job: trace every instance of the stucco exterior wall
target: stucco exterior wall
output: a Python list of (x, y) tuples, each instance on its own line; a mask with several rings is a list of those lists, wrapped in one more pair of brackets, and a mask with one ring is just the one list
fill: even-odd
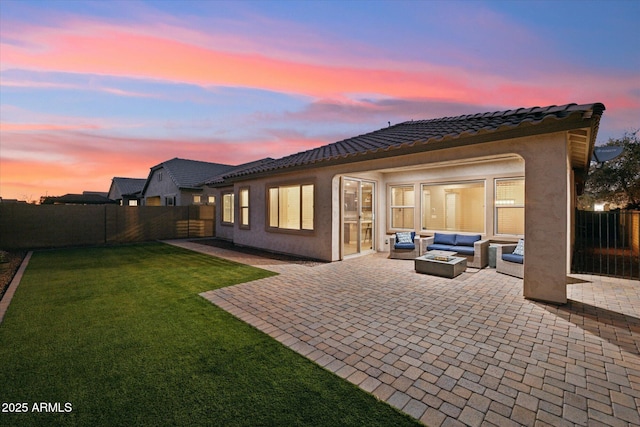
[(145, 201), (149, 198), (160, 197), (160, 206), (165, 206), (165, 197), (176, 197), (176, 205), (179, 205), (179, 190), (167, 172), (162, 167), (152, 172), (147, 186), (144, 193)]
[[(376, 250), (386, 251), (385, 237), (389, 231), (387, 217), (387, 184), (406, 181), (429, 182), (457, 180), (486, 179), (486, 202), (485, 235), (489, 238), (494, 237), (493, 190), (493, 177), (525, 176), (525, 229), (526, 255), (524, 289), (524, 297), (560, 303), (566, 302), (566, 278), (570, 257), (570, 213), (573, 191), (566, 136), (563, 131), (538, 136), (530, 136), (396, 156), (310, 169), (239, 182), (234, 185), (237, 218), (238, 189), (247, 186), (250, 190), (250, 228), (239, 228), (238, 221), (231, 227), (218, 224), (218, 235), (243, 245), (331, 261), (341, 260), (341, 194), (340, 177), (366, 178), (376, 182)], [(266, 195), (268, 186), (312, 181), (315, 185), (315, 227), (312, 233), (267, 230), (266, 221), (267, 204)], [(465, 163), (465, 159), (503, 158), (516, 155), (521, 159), (487, 163)], [(444, 162), (446, 167), (432, 170), (423, 168)], [(416, 229), (420, 230), (419, 215), (416, 215)], [(421, 205), (416, 199), (416, 209)], [(412, 170), (402, 168), (421, 168)], [(217, 196), (221, 201), (219, 189)]]
[[(236, 220), (232, 227), (221, 223), (222, 208), (217, 209), (217, 218), (218, 222), (217, 237), (233, 240), (235, 244), (249, 246), (281, 253), (292, 254), (331, 262), (332, 228), (332, 204), (327, 201), (332, 199), (332, 187), (331, 183), (332, 175), (329, 170), (311, 170), (305, 173), (284, 174), (264, 179), (245, 181), (234, 186)], [(314, 183), (314, 231), (277, 230), (269, 229), (266, 222), (268, 209), (267, 202), (268, 187), (275, 186), (302, 183)], [(238, 195), (240, 188), (248, 188), (250, 195), (249, 218), (249, 228), (240, 227), (238, 217)], [(220, 189), (217, 200), (221, 200), (222, 193), (230, 189)]]

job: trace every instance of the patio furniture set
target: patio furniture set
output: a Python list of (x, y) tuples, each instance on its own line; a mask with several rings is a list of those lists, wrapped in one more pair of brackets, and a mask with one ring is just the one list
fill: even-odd
[[(483, 240), (479, 234), (473, 235), (438, 233), (426, 238), (420, 238), (414, 231), (404, 233), (396, 233), (390, 242), (390, 258), (414, 260), (416, 272), (450, 278), (456, 277), (464, 272), (469, 267), (482, 269), (489, 265), (489, 240)], [(520, 278), (524, 278), (524, 240), (522, 239), (516, 244), (508, 244), (496, 245), (496, 272), (511, 275)]]

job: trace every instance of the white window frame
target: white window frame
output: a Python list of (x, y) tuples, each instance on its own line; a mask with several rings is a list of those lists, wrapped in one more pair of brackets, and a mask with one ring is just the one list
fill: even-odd
[[(423, 232), (442, 231), (461, 233), (473, 233), (484, 234), (486, 231), (486, 217), (487, 213), (486, 208), (486, 179), (475, 179), (467, 181), (463, 180), (445, 181), (441, 182), (425, 183), (420, 183), (420, 213), (421, 211), (420, 220), (420, 228)], [(423, 197), (425, 188), (430, 191), (429, 187), (438, 186), (458, 185), (459, 184), (482, 184), (483, 196), (483, 204), (482, 213), (483, 217), (481, 230), (451, 230), (431, 228), (426, 228), (423, 220), (425, 212), (424, 199)], [(431, 215), (431, 211), (426, 214)]]
[[(315, 183), (306, 181), (302, 183), (279, 184), (267, 186), (266, 193), (267, 214), (266, 223), (267, 230), (271, 231), (301, 233), (307, 233), (314, 232), (315, 228)], [(283, 189), (297, 187), (299, 190), (299, 209), (297, 218), (298, 228), (285, 227), (281, 222), (280, 208), (282, 200), (280, 199)], [(309, 207), (305, 200), (304, 193), (309, 190), (312, 192), (311, 199), (313, 204)], [(305, 220), (305, 214), (310, 209), (311, 214), (310, 225), (309, 219)], [(272, 199), (277, 196), (277, 201)]]
[(519, 176), (517, 177), (512, 177), (496, 178), (494, 181), (494, 227), (495, 235), (500, 236), (516, 236), (520, 237), (524, 236), (524, 231), (525, 224), (523, 224), (522, 234), (516, 234), (500, 233), (499, 226), (499, 208), (521, 208), (524, 214), (525, 204), (523, 203), (520, 204), (516, 203), (514, 199), (513, 203), (507, 203), (499, 202), (497, 198), (498, 188), (498, 182), (503, 181), (522, 181), (524, 187), (525, 177)]
[(250, 229), (250, 187), (241, 187), (239, 190), (239, 224), (241, 228)]
[[(411, 183), (411, 184), (388, 184), (389, 194), (389, 230), (409, 230), (413, 231), (415, 228), (415, 216), (416, 212), (415, 199), (415, 184)], [(393, 205), (393, 190), (396, 188), (411, 188), (414, 193), (413, 204), (411, 205)], [(413, 220), (409, 227), (394, 227), (393, 221), (394, 215), (394, 209), (413, 209)]]
[(224, 225), (234, 225), (235, 196), (232, 190), (228, 192), (223, 192), (222, 195), (221, 223)]

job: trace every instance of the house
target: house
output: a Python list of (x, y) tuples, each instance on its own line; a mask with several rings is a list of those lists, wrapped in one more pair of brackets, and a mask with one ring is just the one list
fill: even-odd
[(222, 203), (216, 214), (216, 234), (237, 244), (329, 261), (335, 261), (373, 251), (388, 251), (387, 237), (398, 231), (415, 231), (425, 236), (438, 232), (482, 234), (483, 238), (513, 242), (525, 236), (527, 257), (523, 282), (523, 295), (529, 299), (566, 303), (566, 275), (569, 271), (574, 237), (572, 226), (576, 196), (586, 176), (604, 104), (594, 103), (529, 108), (400, 123), (376, 131), (225, 174), (206, 183)]
[(46, 197), (40, 204), (53, 204), (76, 205), (85, 205), (108, 204), (116, 203), (107, 197), (107, 193), (103, 192), (85, 191), (81, 194), (72, 194), (72, 193), (57, 197)]
[(208, 187), (201, 185), (204, 181), (232, 170), (235, 166), (184, 159), (174, 158), (152, 167), (142, 189), (142, 197), (146, 206), (179, 206), (209, 204), (214, 204), (214, 196)]
[(143, 178), (135, 178), (113, 177), (108, 194), (108, 198), (117, 202), (122, 206), (138, 206), (140, 203), (142, 195), (142, 190), (147, 180)]

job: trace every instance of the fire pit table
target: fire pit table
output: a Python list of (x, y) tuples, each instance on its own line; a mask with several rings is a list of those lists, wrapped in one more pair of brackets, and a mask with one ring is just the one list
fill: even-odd
[(465, 257), (456, 257), (457, 252), (443, 251), (430, 251), (414, 260), (416, 272), (424, 274), (434, 275), (449, 278), (454, 278), (461, 274), (466, 270), (467, 260)]

